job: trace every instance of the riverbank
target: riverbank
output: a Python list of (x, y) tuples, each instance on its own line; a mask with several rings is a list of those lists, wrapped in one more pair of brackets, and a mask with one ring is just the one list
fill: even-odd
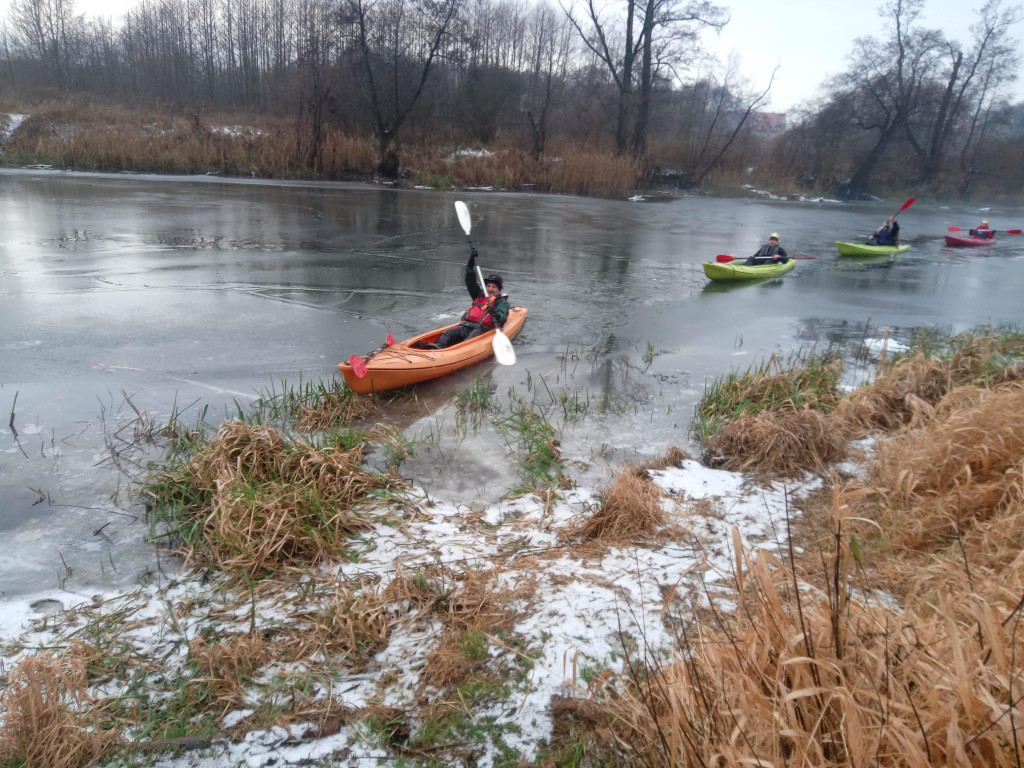
[(137, 449), (162, 448), (167, 457), (141, 490), (190, 568), (124, 595), (38, 595), (4, 605), (3, 660), (8, 673), (0, 756), (14, 764), (80, 765), (93, 758), (118, 765), (264, 765), (368, 758), (416, 765), (625, 764), (644, 758), (658, 765), (712, 760), (901, 765), (954, 758), (971, 765), (1014, 765), (1018, 741), (1013, 690), (1019, 686), (1020, 534), (1024, 505), (1020, 334), (1001, 332), (925, 341), (895, 362), (884, 348), (874, 382), (842, 394), (839, 361), (829, 357), (767, 363), (708, 385), (694, 426), (710, 468), (675, 450), (623, 470), (594, 487), (578, 487), (558, 441), (560, 426), (589, 416), (581, 404), (551, 394), (497, 399), (476, 386), (459, 395), (460, 427), (467, 435), (494, 425), (518, 471), (518, 483), (501, 502), (473, 508), (429, 494), (416, 479), (399, 475), (405, 456), (427, 448), (386, 427), (387, 400), (356, 398), (340, 387), (283, 393), (254, 404), (244, 419), (209, 425), (137, 423)]
[[(379, 178), (377, 153), (371, 137), (354, 134), (335, 125), (325, 126), (317, 148), (307, 127), (294, 120), (263, 115), (218, 113), (164, 113), (90, 101), (8, 105), (6, 114), (0, 114), (0, 162), (9, 166), (44, 166), (62, 170), (215, 175), (277, 179), (356, 181), (395, 184), (410, 188), (552, 192), (596, 197), (623, 198), (676, 194), (693, 189), (681, 167), (678, 149), (653, 146), (645, 158), (617, 157), (608, 149), (553, 142), (539, 158), (510, 142), (470, 146), (442, 137), (414, 137), (399, 147), (401, 167), (398, 179)], [(801, 189), (795, 180), (782, 179), (768, 169), (725, 167), (706, 178), (699, 190), (721, 195), (751, 195), (772, 198), (822, 197), (822, 190)]]

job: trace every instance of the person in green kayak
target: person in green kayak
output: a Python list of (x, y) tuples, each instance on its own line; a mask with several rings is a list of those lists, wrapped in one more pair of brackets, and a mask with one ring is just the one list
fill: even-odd
[(988, 220), (987, 219), (982, 221), (978, 227), (969, 231), (970, 236), (981, 238), (993, 238), (996, 232), (990, 228)]
[(763, 265), (777, 263), (786, 263), (790, 260), (785, 249), (779, 244), (780, 240), (778, 234), (773, 232), (770, 236), (767, 244), (763, 246), (753, 255), (746, 259), (745, 265), (750, 266)]
[(899, 226), (894, 217), (890, 217), (876, 233), (868, 238), (868, 244), (872, 245), (895, 246), (899, 246)]
[(480, 288), (476, 270), (477, 249), (473, 246), (465, 271), (465, 284), (473, 302), (463, 315), (460, 324), (448, 329), (441, 335), (436, 343), (425, 345), (429, 349), (442, 349), (472, 338), (496, 327), (501, 328), (507, 320), (510, 307), (507, 294), (502, 294), (503, 282), (499, 274), (491, 274), (484, 278), (486, 293)]

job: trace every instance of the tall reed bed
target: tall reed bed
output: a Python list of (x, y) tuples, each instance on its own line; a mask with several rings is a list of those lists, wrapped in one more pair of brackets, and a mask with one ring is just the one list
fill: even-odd
[[(373, 179), (377, 172), (378, 159), (372, 135), (357, 135), (332, 124), (326, 125), (317, 144), (309, 126), (295, 120), (248, 113), (169, 113), (85, 99), (45, 101), (26, 109), (31, 113), (5, 147), (4, 162), (16, 164), (47, 164), (82, 170), (206, 174), (276, 178)], [(620, 198), (645, 185), (645, 169), (632, 158), (616, 156), (606, 149), (565, 145), (538, 159), (513, 144), (492, 147), (493, 151), (460, 151), (458, 145), (424, 136), (398, 148), (405, 183), (446, 189), (452, 186), (534, 190)]]
[(1024, 335), (1014, 331), (985, 328), (941, 339), (923, 338), (913, 352), (881, 364), (875, 380), (841, 397), (837, 388), (842, 371), (840, 358), (830, 353), (823, 356), (801, 356), (785, 364), (775, 356), (743, 373), (730, 373), (709, 384), (697, 408), (691, 431), (705, 448), (705, 460), (711, 465), (790, 476), (805, 470), (821, 472), (843, 457), (849, 440), (927, 422), (937, 402), (957, 386), (972, 384), (986, 386), (1024, 378)]
[[(1024, 758), (1024, 721), (1019, 706), (1024, 683), (1024, 555), (1024, 384), (1019, 379), (1020, 339), (1015, 333), (958, 336), (928, 350), (925, 346), (887, 366), (874, 383), (842, 399), (825, 416), (839, 427), (849, 417), (848, 435), (869, 423), (877, 437), (865, 485), (844, 484), (832, 473), (830, 504), (804, 512), (826, 532), (820, 539), (785, 545), (774, 551), (746, 551), (735, 530), (730, 590), (706, 590), (707, 606), (670, 620), (678, 640), (668, 661), (639, 642), (614, 695), (603, 695), (570, 710), (597, 762), (639, 760), (648, 765), (1019, 766)], [(872, 402), (872, 419), (863, 419), (863, 402)], [(664, 606), (668, 617), (680, 606), (678, 602)], [(882, 600), (873, 598), (879, 586), (888, 589)], [(844, 412), (853, 398), (856, 418)], [(762, 380), (757, 391), (775, 391)]]

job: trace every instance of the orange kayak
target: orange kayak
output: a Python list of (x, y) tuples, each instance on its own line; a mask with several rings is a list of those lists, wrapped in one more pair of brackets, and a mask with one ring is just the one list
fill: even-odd
[[(337, 364), (348, 386), (357, 394), (369, 394), (406, 386), (437, 378), (485, 360), (493, 355), (492, 344), (493, 330), (447, 348), (438, 350), (416, 349), (412, 345), (436, 342), (441, 334), (456, 323), (401, 341), (374, 354), (366, 360), (366, 377), (358, 378), (349, 363), (344, 362)], [(503, 332), (511, 339), (517, 334), (524, 324), (528, 310), (523, 307), (511, 307)]]

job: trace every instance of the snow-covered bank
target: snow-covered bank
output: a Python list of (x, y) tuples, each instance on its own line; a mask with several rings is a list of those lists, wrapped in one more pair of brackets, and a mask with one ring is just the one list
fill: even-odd
[[(266, 663), (209, 723), (214, 741), (199, 750), (153, 762), (166, 768), (294, 765), (332, 755), (334, 759), (395, 758), (405, 748), (380, 739), (372, 712), (379, 706), (402, 712), (415, 739), (436, 723), (464, 716), (467, 730), (453, 730), (479, 765), (508, 764), (509, 755), (534, 760), (552, 734), (551, 696), (585, 696), (589, 688), (622, 671), (625, 643), (641, 640), (656, 653), (668, 653), (673, 641), (664, 624), (664, 594), (685, 609), (705, 602), (704, 586), (729, 578), (734, 526), (748, 544), (775, 542), (784, 530), (787, 488), (753, 486), (738, 474), (708, 469), (690, 461), (648, 474), (662, 492), (667, 526), (657, 535), (608, 547), (571, 541), (564, 534), (569, 524), (594, 510), (599, 499), (593, 490), (573, 489), (559, 497), (522, 496), (475, 511), (413, 491), (409, 503), (353, 542), (351, 562), (336, 563), (300, 580), (236, 587), (219, 577), (187, 576), (122, 595), (85, 595), (58, 591), (0, 603), (1, 659), (4, 669), (40, 649), (65, 646), (76, 637), (116, 652), (129, 669), (92, 682), (97, 697), (143, 697), (153, 709), (195, 683), (196, 643), (250, 637), (274, 639), (301, 625), (329, 585), (379, 597), (403, 574), (429, 574), (443, 569), (459, 580), (483, 573), (503, 592), (517, 596), (507, 609), (515, 616), (509, 631), (484, 629), (485, 651), (475, 663), (477, 672), (456, 689), (465, 713), (436, 713), (453, 695), (433, 684), (427, 671), (445, 635), (437, 618), (400, 599), (386, 606), (391, 629), (385, 645), (363, 663), (317, 669), (319, 657)], [(340, 715), (267, 723), (266, 705), (281, 702), (300, 680), (310, 687), (310, 703)], [(31, 607), (40, 599), (61, 601), (65, 611), (49, 619)], [(819, 486), (815, 479), (788, 489), (789, 502)], [(478, 693), (487, 675), (507, 675), (493, 691)], [(141, 721), (125, 733), (127, 739), (151, 739)]]

